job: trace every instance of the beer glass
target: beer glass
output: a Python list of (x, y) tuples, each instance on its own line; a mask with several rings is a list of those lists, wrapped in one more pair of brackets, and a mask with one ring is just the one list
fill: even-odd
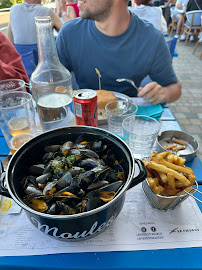
[(17, 79), (9, 79), (5, 80), (1, 80), (0, 83), (0, 91), (26, 91), (25, 82), (23, 80)]
[(17, 149), (26, 142), (32, 138), (36, 135), (35, 112), (33, 105), (32, 98), (31, 94), (21, 91), (0, 91), (0, 127), (2, 130), (4, 136), (12, 154), (14, 154)]

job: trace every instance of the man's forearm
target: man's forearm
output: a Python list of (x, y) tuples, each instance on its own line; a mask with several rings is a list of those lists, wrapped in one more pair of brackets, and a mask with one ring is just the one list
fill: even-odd
[(171, 103), (176, 101), (181, 95), (181, 85), (179, 81), (178, 82), (173, 84), (169, 85), (168, 86), (163, 88), (165, 92), (165, 102), (167, 103)]

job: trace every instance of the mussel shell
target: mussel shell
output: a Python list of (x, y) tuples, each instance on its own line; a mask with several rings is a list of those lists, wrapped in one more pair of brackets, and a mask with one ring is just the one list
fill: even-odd
[(91, 158), (86, 158), (88, 159), (84, 159), (80, 161), (79, 166), (84, 167), (84, 169), (88, 170), (92, 169), (96, 167), (100, 164), (99, 161)]
[(44, 184), (48, 182), (48, 181), (52, 176), (53, 175), (49, 172), (44, 174), (43, 174), (37, 177), (36, 178), (36, 182), (42, 184)]
[(84, 191), (79, 187), (77, 186), (69, 186), (55, 193), (54, 196), (56, 197), (62, 193), (62, 192), (66, 192), (66, 191), (71, 193), (77, 196), (78, 197), (82, 197), (84, 195)]
[(71, 207), (70, 207), (62, 202), (58, 201), (56, 203), (58, 207), (61, 211), (60, 214), (69, 215), (76, 214), (76, 209)]
[(115, 171), (111, 171), (111, 172), (108, 177), (108, 181), (111, 183), (116, 182), (120, 180), (124, 180), (118, 177), (116, 172)]
[(29, 185), (25, 188), (24, 192), (25, 190), (25, 193), (31, 197), (43, 195), (42, 191), (38, 188), (32, 184), (27, 184)]
[(106, 203), (109, 202), (115, 197), (116, 193), (113, 191), (101, 191), (98, 196), (99, 198), (100, 199), (104, 202)]
[(80, 183), (81, 183), (81, 179), (77, 176), (73, 178), (71, 184), (72, 187), (79, 187)]
[(44, 174), (52, 171), (52, 169), (51, 164), (48, 164), (45, 168), (43, 174), (44, 172)]
[(91, 197), (93, 198), (88, 199), (85, 205), (84, 212), (86, 212), (97, 208), (103, 205), (102, 199), (101, 201), (100, 199), (96, 197)]
[(47, 214), (56, 215), (57, 213), (58, 207), (56, 203), (55, 202), (51, 204), (46, 212)]
[(81, 155), (91, 158), (99, 159), (99, 155), (95, 152), (89, 149), (80, 149), (80, 151)]
[(111, 183), (107, 185), (96, 190), (96, 193), (99, 194), (99, 192), (106, 191), (112, 191), (117, 192), (124, 184), (124, 182), (122, 181), (116, 181), (118, 182)]
[(98, 189), (109, 184), (109, 182), (107, 181), (95, 181), (97, 182), (93, 182), (93, 183), (89, 185), (87, 189), (89, 190), (93, 190)]
[(59, 150), (60, 150), (61, 146), (62, 145), (48, 145), (50, 146), (46, 146), (44, 149), (44, 151), (48, 153), (49, 152), (55, 152)]
[(35, 210), (43, 213), (44, 211), (45, 213), (48, 208), (48, 206), (45, 201), (44, 201), (40, 199), (31, 199), (28, 203), (29, 206)]
[(94, 141), (91, 147), (92, 150), (96, 152), (99, 152), (101, 149), (102, 145), (102, 141)]
[(85, 172), (85, 169), (81, 167), (73, 166), (73, 167), (69, 169), (70, 174), (71, 172), (72, 177), (78, 176), (80, 174)]
[(33, 184), (37, 189), (38, 187), (36, 180), (36, 177), (32, 176), (25, 176), (20, 183), (24, 190), (28, 185), (29, 184)]
[(57, 183), (57, 180), (53, 180), (52, 182), (48, 182), (43, 190), (43, 195), (50, 195), (50, 193), (52, 193), (54, 187), (56, 192), (56, 188), (55, 187)]
[(78, 136), (75, 142), (74, 146), (81, 143), (81, 142), (86, 141), (86, 140), (85, 136), (86, 138), (85, 134), (82, 134)]
[(52, 152), (48, 152), (44, 154), (43, 159), (44, 162), (48, 162), (52, 159), (54, 158), (54, 153)]
[(29, 172), (30, 174), (34, 176), (41, 176), (39, 175), (43, 174), (45, 167), (45, 165), (43, 164), (36, 164), (31, 166), (30, 165)]
[(73, 142), (69, 141), (66, 142), (62, 145), (61, 150), (62, 154), (66, 155), (64, 156), (68, 155), (69, 152), (73, 145)]
[(70, 172), (68, 171), (64, 173), (62, 177), (58, 180), (56, 186), (57, 190), (59, 190), (63, 189), (71, 184), (72, 178), (72, 176)]
[(58, 157), (62, 157), (60, 158), (64, 157), (64, 154), (60, 152), (55, 152), (53, 156), (54, 156), (54, 159)]
[(81, 174), (78, 176), (82, 182), (84, 182), (88, 184), (93, 182), (96, 178), (96, 173), (90, 170), (91, 171), (86, 171), (86, 172)]

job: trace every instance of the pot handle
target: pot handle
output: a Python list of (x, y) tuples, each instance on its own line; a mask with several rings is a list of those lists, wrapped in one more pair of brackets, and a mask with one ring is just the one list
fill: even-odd
[(1, 166), (0, 171), (0, 195), (1, 195), (11, 198), (11, 196), (8, 191), (6, 187), (5, 182), (6, 173), (4, 169), (2, 161), (0, 163), (0, 168)]
[(144, 165), (142, 161), (138, 159), (135, 159), (135, 162), (138, 166), (140, 171), (138, 175), (139, 176), (137, 176), (134, 178), (132, 180), (128, 188), (129, 189), (135, 186), (143, 181), (147, 176), (146, 170)]

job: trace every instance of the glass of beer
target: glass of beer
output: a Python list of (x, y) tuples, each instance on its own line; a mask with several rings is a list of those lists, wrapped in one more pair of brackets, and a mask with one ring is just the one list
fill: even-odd
[(36, 135), (35, 112), (32, 99), (32, 95), (26, 92), (20, 91), (0, 91), (0, 127), (12, 154), (14, 154), (16, 150), (26, 142), (32, 138)]
[(8, 79), (6, 80), (1, 80), (0, 83), (0, 91), (26, 91), (26, 89), (25, 82), (23, 80), (17, 79)]

